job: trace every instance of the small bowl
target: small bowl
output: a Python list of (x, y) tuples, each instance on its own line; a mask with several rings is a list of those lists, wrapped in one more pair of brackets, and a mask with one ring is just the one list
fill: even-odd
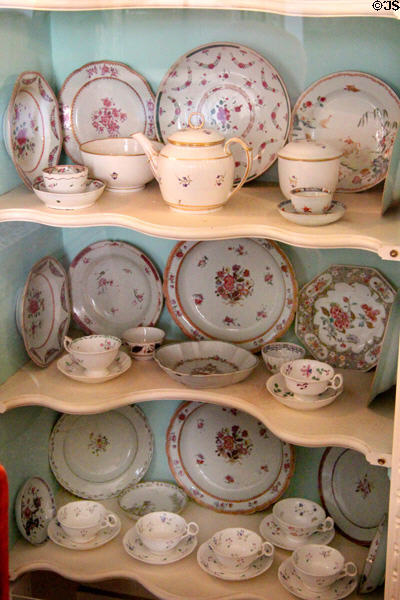
[(42, 174), (44, 185), (48, 192), (52, 192), (65, 194), (76, 193), (80, 193), (86, 191), (86, 184), (88, 176), (88, 167), (81, 165), (57, 165), (43, 169)]
[(151, 360), (154, 356), (155, 351), (161, 346), (165, 336), (165, 332), (161, 329), (154, 327), (138, 327), (125, 330), (122, 334), (122, 339), (129, 348), (132, 357), (137, 360)]
[(304, 358), (306, 352), (304, 348), (296, 344), (287, 342), (274, 342), (265, 345), (262, 349), (262, 357), (269, 371), (273, 373), (278, 373), (281, 367), (284, 363), (292, 360)]
[(308, 214), (319, 215), (328, 212), (332, 205), (333, 192), (324, 188), (309, 187), (305, 188), (295, 188), (289, 193), (291, 202), (296, 212), (303, 214)]

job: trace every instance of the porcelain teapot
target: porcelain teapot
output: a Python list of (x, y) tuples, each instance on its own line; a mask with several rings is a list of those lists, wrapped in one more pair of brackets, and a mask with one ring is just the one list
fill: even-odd
[[(149, 159), (151, 167), (160, 186), (162, 196), (164, 200), (173, 210), (194, 213), (206, 213), (218, 210), (240, 189), (245, 182), (251, 168), (252, 161), (251, 150), (240, 138), (233, 137), (226, 141), (224, 137), (218, 132), (204, 127), (204, 117), (199, 113), (192, 113), (188, 120), (189, 127), (175, 132), (168, 138), (168, 143), (158, 152), (149, 140), (141, 133), (136, 133), (132, 135), (142, 146)], [(245, 151), (247, 162), (245, 172), (237, 186), (233, 189), (235, 164), (230, 148), (232, 143), (239, 143)]]

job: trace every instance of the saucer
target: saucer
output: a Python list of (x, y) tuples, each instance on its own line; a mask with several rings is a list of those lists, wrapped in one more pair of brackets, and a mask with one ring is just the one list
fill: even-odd
[(317, 591), (313, 591), (307, 588), (295, 572), (291, 556), (279, 566), (278, 573), (278, 577), (280, 582), (284, 588), (294, 595), (305, 600), (339, 600), (346, 597), (352, 593), (357, 586), (358, 576), (347, 576), (339, 580), (327, 588)]
[(213, 551), (209, 545), (209, 540), (200, 546), (197, 553), (197, 562), (202, 569), (209, 574), (220, 579), (233, 581), (246, 580), (256, 577), (266, 571), (273, 564), (273, 557), (269, 556), (262, 556), (253, 561), (245, 571), (232, 571), (220, 564), (217, 560)]
[(152, 551), (145, 546), (136, 532), (136, 526), (134, 526), (128, 530), (123, 539), (123, 546), (126, 552), (131, 556), (136, 559), (146, 563), (159, 565), (172, 563), (178, 561), (187, 556), (194, 550), (197, 545), (197, 536), (190, 536), (185, 538), (170, 550), (162, 553), (157, 553)]
[(102, 383), (113, 379), (119, 376), (129, 369), (132, 362), (130, 357), (125, 352), (119, 351), (115, 359), (108, 368), (109, 374), (98, 377), (99, 376), (92, 377), (87, 375), (85, 369), (73, 360), (69, 354), (62, 356), (57, 362), (57, 368), (66, 376), (74, 380), (85, 383)]
[(103, 192), (105, 188), (105, 183), (100, 180), (93, 180), (89, 179), (87, 182), (85, 191), (74, 193), (61, 193), (51, 192), (47, 190), (42, 180), (40, 180), (33, 185), (33, 191), (42, 202), (49, 208), (65, 210), (76, 210), (86, 208), (93, 205)]
[(94, 538), (86, 542), (80, 543), (71, 540), (64, 532), (56, 517), (49, 522), (48, 531), (48, 537), (56, 544), (68, 549), (79, 550), (88, 550), (96, 548), (105, 544), (115, 538), (119, 533), (121, 529), (121, 522), (118, 516), (114, 512), (113, 515), (117, 521), (116, 525), (107, 527), (97, 532)]
[(333, 201), (329, 210), (323, 214), (305, 214), (296, 212), (290, 200), (282, 201), (278, 206), (278, 210), (282, 217), (294, 223), (305, 226), (320, 226), (329, 224), (338, 220), (343, 216), (346, 209), (345, 205), (337, 201)]
[(328, 405), (334, 401), (343, 391), (343, 387), (336, 390), (332, 389), (328, 389), (316, 396), (297, 396), (287, 388), (284, 377), (279, 373), (278, 373), (268, 378), (266, 385), (267, 389), (273, 397), (281, 403), (291, 408), (299, 410), (315, 410)]
[(302, 537), (296, 537), (286, 533), (276, 524), (272, 515), (269, 515), (260, 522), (259, 531), (262, 537), (270, 542), (275, 546), (283, 549), (292, 551), (306, 543), (319, 544), (327, 545), (331, 542), (335, 535), (335, 529), (325, 532), (316, 532), (306, 538)]

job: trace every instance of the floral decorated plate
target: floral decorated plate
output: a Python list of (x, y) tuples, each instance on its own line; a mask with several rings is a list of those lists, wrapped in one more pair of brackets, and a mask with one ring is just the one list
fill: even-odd
[(161, 511), (166, 511), (178, 514), (185, 508), (188, 499), (186, 493), (176, 485), (171, 483), (156, 481), (149, 481), (136, 484), (128, 487), (118, 496), (118, 503), (121, 508), (129, 518), (136, 520), (150, 512)]
[(296, 212), (290, 200), (288, 201), (282, 201), (278, 206), (278, 210), (282, 217), (291, 222), (308, 227), (323, 226), (337, 221), (343, 217), (346, 209), (345, 205), (337, 201), (333, 201), (329, 210), (323, 214), (305, 214)]
[(56, 517), (50, 522), (48, 530), (49, 538), (56, 544), (68, 549), (79, 550), (90, 550), (102, 546), (116, 537), (119, 533), (121, 529), (121, 522), (118, 516), (114, 512), (113, 515), (116, 520), (116, 524), (112, 526), (109, 526), (97, 532), (94, 538), (86, 542), (78, 543), (72, 540), (66, 535), (58, 521)]
[(334, 519), (336, 528), (340, 530), (346, 537), (362, 545), (369, 545), (376, 533), (381, 520), (388, 508), (390, 481), (387, 475), (387, 469), (369, 464), (363, 455), (353, 450), (338, 448), (327, 448), (321, 460), (319, 470), (319, 488), (322, 504), (329, 515)]
[(68, 156), (76, 163), (83, 163), (79, 147), (84, 142), (96, 139), (111, 137), (126, 137), (135, 132), (142, 132), (151, 138), (155, 138), (154, 123), (154, 96), (148, 83), (141, 75), (123, 63), (107, 60), (88, 63), (71, 73), (65, 81), (59, 94), (60, 109), (64, 134), (64, 148)]
[(386, 562), (387, 541), (388, 531), (388, 521), (387, 514), (385, 514), (379, 525), (376, 533), (371, 543), (361, 576), (358, 592), (361, 593), (369, 593), (371, 592), (384, 583)]
[[(290, 103), (285, 85), (276, 69), (262, 56), (253, 50), (235, 43), (216, 42), (195, 48), (178, 59), (170, 68), (164, 77), (158, 89), (156, 97), (156, 125), (158, 138), (165, 143), (172, 133), (188, 126), (189, 117), (192, 112), (199, 112), (203, 114), (206, 126), (217, 130), (228, 139), (234, 136), (243, 139), (253, 152), (253, 165), (247, 180), (255, 178), (268, 169), (276, 159), (278, 150), (283, 146), (287, 138), (290, 113)], [(235, 180), (240, 181), (246, 171), (246, 156), (235, 149), (233, 151), (235, 162)]]
[(22, 486), (18, 492), (15, 503), (15, 515), (18, 528), (20, 532), (26, 540), (35, 545), (40, 544), (47, 540), (48, 536), (48, 526), (50, 522), (56, 515), (56, 508), (54, 496), (50, 487), (46, 481), (39, 477), (31, 477)]
[(85, 208), (92, 206), (105, 190), (105, 183), (99, 180), (93, 180), (89, 179), (87, 182), (85, 191), (78, 193), (64, 193), (48, 192), (42, 180), (40, 180), (33, 185), (33, 190), (37, 197), (49, 208), (65, 210), (75, 210)]
[(264, 509), (279, 498), (288, 486), (294, 470), (294, 452), (292, 446), (282, 441), (273, 434), (259, 421), (248, 414), (233, 408), (195, 402), (187, 402), (180, 406), (172, 417), (167, 433), (166, 449), (170, 468), (174, 477), (187, 493), (198, 503), (219, 512), (238, 514), (249, 514)]
[(297, 285), (291, 264), (279, 246), (270, 240), (241, 238), (233, 240), (209, 241), (180, 241), (171, 251), (164, 275), (164, 291), (169, 312), (182, 331), (192, 339), (216, 339), (236, 344), (255, 353), (265, 344), (278, 338), (286, 331), (294, 318), (297, 300)]
[(136, 559), (146, 563), (160, 565), (176, 562), (191, 554), (197, 545), (197, 536), (189, 536), (180, 541), (175, 547), (168, 551), (157, 553), (150, 550), (144, 545), (136, 531), (136, 526), (134, 526), (128, 530), (123, 539), (123, 546), (126, 552), (131, 556)]
[(304, 410), (306, 411), (319, 409), (332, 403), (336, 398), (342, 394), (343, 388), (335, 390), (333, 389), (328, 389), (317, 396), (306, 397), (302, 396), (297, 396), (287, 388), (284, 377), (279, 373), (278, 373), (269, 377), (266, 383), (266, 387), (270, 394), (282, 404), (297, 410)]
[(33, 71), (26, 71), (19, 75), (13, 89), (5, 120), (4, 134), (6, 147), (20, 176), (29, 189), (41, 178), (43, 169), (57, 164), (62, 146), (62, 131), (59, 116), (59, 109), (57, 100), (51, 88), (41, 73)]
[(332, 366), (366, 371), (375, 366), (378, 360), (390, 310), (396, 294), (395, 290), (382, 274), (373, 268), (348, 265), (333, 265), (305, 285), (299, 293), (299, 305), (296, 317), (295, 331), (297, 336), (305, 345), (314, 358), (328, 363)]
[(270, 568), (273, 562), (273, 557), (264, 555), (254, 560), (245, 571), (241, 572), (229, 570), (229, 569), (218, 562), (213, 551), (209, 545), (209, 541), (205, 541), (199, 548), (197, 554), (197, 561), (200, 567), (207, 573), (220, 579), (231, 581), (244, 581), (255, 577), (263, 573)]
[(160, 277), (154, 265), (143, 252), (126, 242), (104, 240), (92, 244), (83, 249), (71, 262), (69, 272), (73, 309), (73, 317), (78, 326), (88, 334), (108, 334), (120, 337), (125, 330), (134, 327), (155, 325), (163, 307), (162, 286)]
[(57, 361), (57, 368), (66, 376), (76, 381), (92, 384), (97, 383), (103, 383), (111, 380), (121, 375), (129, 369), (132, 363), (131, 358), (124, 352), (120, 351), (117, 355), (115, 359), (108, 368), (109, 374), (99, 377), (88, 376), (86, 370), (81, 365), (73, 360), (71, 354), (66, 354)]
[(390, 158), (388, 169), (383, 191), (381, 212), (382, 216), (390, 207), (397, 205), (400, 201), (400, 127), (399, 127)]
[(49, 441), (49, 462), (55, 477), (62, 486), (76, 496), (88, 499), (99, 500), (117, 496), (128, 486), (139, 481), (144, 475), (150, 464), (153, 451), (153, 435), (144, 413), (136, 406), (128, 406), (105, 413), (89, 415), (62, 415), (53, 429)]
[(393, 90), (381, 80), (369, 74), (360, 72), (347, 71), (330, 74), (314, 83), (301, 94), (293, 109), (290, 136), (291, 140), (300, 139), (311, 139), (317, 141), (331, 142), (344, 152), (340, 162), (339, 179), (337, 191), (351, 192), (365, 190), (374, 186), (385, 178), (400, 118), (400, 100)]
[(275, 546), (283, 549), (291, 551), (306, 543), (309, 544), (320, 544), (327, 545), (331, 542), (335, 535), (335, 530), (333, 529), (329, 531), (321, 532), (316, 532), (307, 537), (306, 541), (302, 538), (292, 536), (281, 529), (282, 528), (276, 524), (272, 514), (264, 518), (260, 523), (259, 530), (263, 538), (270, 542)]
[(54, 257), (46, 256), (38, 261), (31, 269), (22, 292), (18, 295), (16, 305), (16, 318), (18, 327), (23, 338), (26, 350), (33, 362), (41, 367), (47, 367), (63, 350), (63, 341), (69, 327), (71, 315), (71, 311), (68, 282), (66, 272), (60, 263)]

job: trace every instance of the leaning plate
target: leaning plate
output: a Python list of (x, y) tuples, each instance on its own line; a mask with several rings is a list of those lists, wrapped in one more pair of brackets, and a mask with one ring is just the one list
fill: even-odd
[(233, 408), (195, 402), (187, 402), (180, 406), (173, 416), (168, 429), (166, 447), (170, 468), (176, 480), (196, 502), (219, 512), (238, 514), (248, 514), (264, 509), (279, 498), (288, 486), (294, 470), (294, 453), (292, 447), (279, 439), (266, 428), (264, 424), (248, 414)]
[(353, 450), (338, 448), (328, 448), (322, 457), (319, 469), (319, 487), (321, 499), (325, 509), (334, 520), (337, 528), (349, 539), (363, 545), (369, 545), (376, 533), (380, 522), (388, 507), (390, 481), (387, 475), (387, 470), (380, 467), (369, 464), (363, 455)]
[(365, 190), (374, 186), (385, 178), (391, 153), (400, 119), (400, 100), (393, 90), (381, 80), (367, 73), (346, 71), (331, 74), (317, 81), (301, 94), (293, 109), (290, 139), (309, 139), (333, 143), (344, 152), (340, 162), (339, 180), (337, 190), (348, 192)]
[(333, 265), (305, 285), (300, 291), (298, 311), (296, 317), (295, 333), (306, 346), (313, 357), (337, 367), (366, 371), (375, 366), (378, 360), (390, 310), (396, 294), (395, 290), (380, 272), (370, 267), (346, 265)]
[(29, 189), (42, 175), (42, 169), (57, 164), (62, 146), (62, 133), (57, 99), (49, 85), (42, 75), (38, 72), (25, 71), (19, 75), (13, 89), (6, 116), (4, 129), (5, 143), (18, 173)]
[(17, 300), (16, 313), (17, 322), (28, 354), (33, 361), (39, 366), (46, 367), (63, 351), (63, 340), (69, 328), (71, 313), (67, 275), (61, 264), (54, 257), (46, 256), (38, 261), (31, 269), (22, 292)]
[(376, 533), (371, 543), (360, 580), (359, 589), (359, 593), (370, 593), (383, 583), (385, 578), (386, 557), (388, 528), (388, 521), (387, 514), (385, 514), (380, 523)]
[(49, 208), (65, 210), (76, 210), (89, 207), (89, 206), (93, 205), (103, 192), (106, 184), (99, 180), (93, 180), (89, 179), (87, 182), (85, 191), (80, 193), (63, 193), (49, 192), (46, 188), (42, 180), (41, 179), (33, 185), (33, 190), (37, 197)]
[(282, 217), (291, 222), (304, 226), (309, 226), (313, 227), (318, 226), (323, 226), (337, 221), (343, 217), (346, 209), (345, 205), (334, 200), (329, 210), (323, 214), (305, 214), (296, 212), (290, 200), (279, 203), (278, 210)]
[(297, 285), (292, 267), (288, 259), (278, 245), (267, 239), (243, 239), (212, 241), (191, 241), (179, 242), (171, 252), (164, 274), (164, 291), (169, 312), (179, 326), (188, 337), (195, 339), (215, 339), (230, 342), (255, 352), (267, 343), (280, 337), (290, 325), (295, 315), (297, 296)]
[(70, 539), (64, 532), (56, 517), (50, 522), (48, 530), (49, 538), (56, 544), (65, 548), (82, 551), (96, 548), (102, 546), (116, 537), (119, 533), (121, 529), (121, 522), (118, 516), (114, 512), (113, 515), (116, 520), (116, 524), (112, 526), (109, 526), (97, 532), (94, 538), (86, 542), (78, 543)]
[(60, 109), (64, 134), (64, 148), (69, 157), (75, 162), (82, 163), (82, 159), (79, 147), (83, 142), (95, 139), (111, 137), (127, 137), (134, 132), (144, 132), (149, 138), (154, 138), (154, 96), (147, 81), (139, 74), (124, 64), (108, 60), (88, 63), (71, 73), (65, 81), (59, 94)]
[(391, 207), (397, 205), (400, 201), (400, 127), (399, 129), (393, 146), (383, 192), (382, 199), (381, 213), (382, 215)]
[(46, 481), (39, 477), (32, 477), (25, 482), (19, 491), (15, 503), (15, 515), (18, 528), (20, 532), (26, 540), (35, 545), (40, 544), (47, 540), (48, 535), (47, 531), (49, 523), (56, 516), (56, 507), (53, 493)]
[(49, 445), (49, 455), (50, 465), (56, 478), (63, 487), (78, 497), (97, 500), (116, 496), (129, 485), (138, 482), (144, 475), (150, 464), (153, 451), (153, 435), (146, 418), (141, 410), (136, 406), (129, 406), (105, 413), (83, 416), (65, 414), (58, 420), (51, 434)]
[[(288, 132), (288, 123), (290, 116), (290, 103), (284, 83), (275, 68), (262, 56), (250, 48), (233, 43), (220, 43), (216, 42), (195, 48), (178, 59), (170, 68), (162, 80), (156, 95), (156, 125), (158, 138), (165, 143), (172, 133), (188, 126), (190, 114), (195, 111), (204, 114), (206, 126), (217, 130), (228, 139), (235, 136), (243, 139), (253, 151), (253, 166), (247, 180), (257, 177), (269, 168), (277, 158), (277, 152), (284, 145)], [(235, 178), (238, 182), (245, 173), (246, 161), (242, 151), (233, 148), (235, 163)]]
[(159, 317), (163, 303), (161, 279), (154, 265), (144, 253), (129, 243), (107, 240), (103, 240), (92, 244), (83, 249), (72, 261), (69, 270), (73, 308), (73, 318), (80, 328), (88, 334), (108, 334), (121, 337), (123, 331), (133, 327), (154, 325)]
[(151, 481), (140, 483), (130, 486), (122, 492), (118, 498), (118, 502), (120, 507), (130, 519), (136, 520), (150, 512), (161, 511), (166, 511), (178, 514), (183, 510), (186, 505), (188, 499), (186, 493), (180, 488), (174, 484), (157, 481)]

